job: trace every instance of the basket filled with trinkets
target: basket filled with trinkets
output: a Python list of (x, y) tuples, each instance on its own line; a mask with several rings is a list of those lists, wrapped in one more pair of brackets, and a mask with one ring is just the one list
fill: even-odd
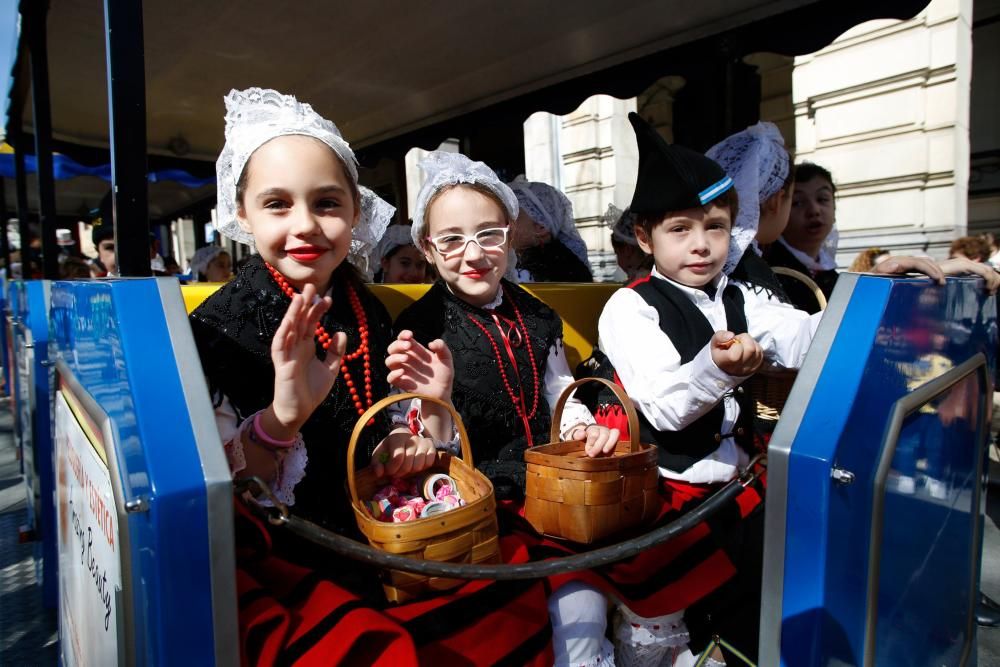
[[(468, 435), (460, 417), (451, 406), (437, 399), (413, 394), (397, 394), (379, 401), (366, 411), (357, 422), (348, 447), (348, 491), (358, 526), (373, 547), (391, 553), (419, 559), (473, 564), (496, 563), (500, 560), (496, 507), (493, 488), (489, 480), (474, 467)], [(356, 447), (363, 429), (379, 411), (397, 402), (409, 401), (416, 398), (442, 406), (450, 413), (459, 436), (461, 457), (439, 450), (434, 465), (420, 473), (391, 479), (377, 477), (371, 466), (356, 471), (353, 465)], [(426, 593), (449, 590), (463, 584), (462, 580), (434, 577), (386, 569), (383, 573), (383, 587), (389, 602), (404, 602)]]

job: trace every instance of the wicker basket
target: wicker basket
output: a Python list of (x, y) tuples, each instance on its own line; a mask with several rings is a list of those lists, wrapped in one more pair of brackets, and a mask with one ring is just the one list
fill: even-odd
[[(398, 394), (383, 399), (372, 406), (357, 422), (348, 447), (348, 489), (358, 526), (373, 547), (391, 553), (420, 559), (475, 564), (500, 562), (495, 499), (492, 484), (484, 475), (474, 468), (468, 436), (461, 419), (451, 406), (439, 400), (413, 394)], [(450, 475), (456, 482), (466, 505), (441, 514), (410, 522), (394, 523), (380, 521), (371, 516), (361, 499), (372, 497), (385, 480), (376, 478), (370, 466), (358, 471), (354, 469), (354, 454), (359, 437), (364, 427), (379, 411), (392, 404), (415, 398), (442, 406), (450, 412), (459, 434), (462, 454), (461, 459), (439, 451), (436, 465), (420, 473), (441, 472)], [(462, 584), (462, 580), (431, 577), (387, 569), (383, 574), (383, 586), (387, 599), (392, 602), (404, 602), (426, 593), (452, 589)]]
[[(639, 422), (631, 401), (617, 385), (601, 378), (584, 378), (569, 385), (559, 398), (552, 417), (551, 442), (525, 451), (527, 467), (525, 516), (537, 532), (583, 544), (599, 541), (652, 520), (659, 511), (657, 453), (655, 446), (639, 444)], [(586, 455), (583, 442), (577, 441), (559, 441), (559, 426), (566, 401), (575, 389), (586, 382), (599, 382), (610, 388), (624, 407), (627, 414), (631, 441), (620, 441), (613, 456), (591, 458)]]
[[(748, 382), (750, 391), (756, 402), (756, 415), (758, 419), (772, 422), (777, 421), (790, 393), (798, 372), (791, 370), (769, 370), (756, 373)], [(794, 269), (779, 266), (771, 268), (775, 274), (782, 275), (799, 281), (806, 285), (812, 292), (818, 303), (821, 311), (827, 307), (827, 300), (821, 289), (812, 278)]]

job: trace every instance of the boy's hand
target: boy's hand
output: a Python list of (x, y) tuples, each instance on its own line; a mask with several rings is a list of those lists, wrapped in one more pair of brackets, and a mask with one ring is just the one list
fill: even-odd
[(401, 476), (426, 469), (435, 463), (437, 459), (437, 451), (433, 443), (429, 438), (412, 435), (405, 429), (396, 429), (385, 438), (374, 450), (372, 458), (372, 463), (376, 477), (380, 478), (384, 476)]
[(747, 334), (736, 335), (729, 331), (716, 331), (710, 342), (712, 360), (720, 369), (732, 376), (748, 376), (757, 371), (763, 360), (763, 353), (759, 344)]

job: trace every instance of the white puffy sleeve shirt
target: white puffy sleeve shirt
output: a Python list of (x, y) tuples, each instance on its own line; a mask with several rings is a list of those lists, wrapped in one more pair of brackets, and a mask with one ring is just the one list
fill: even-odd
[[(666, 431), (682, 430), (707, 413), (721, 401), (725, 407), (721, 433), (731, 433), (739, 414), (739, 407), (732, 394), (735, 387), (746, 380), (747, 376), (731, 376), (713, 363), (708, 344), (688, 363), (682, 365), (679, 353), (667, 335), (660, 329), (658, 312), (633, 289), (625, 288), (612, 295), (601, 314), (598, 327), (602, 349), (613, 365), (625, 389), (635, 405), (656, 429)], [(814, 321), (806, 314), (740, 286), (744, 294), (748, 333), (760, 343), (769, 364), (776, 367), (799, 368), (814, 332)], [(681, 473), (660, 467), (661, 476), (691, 483), (714, 483), (730, 481), (748, 461), (747, 454), (728, 436), (714, 452)], [(728, 279), (721, 274), (715, 281), (716, 292), (714, 298), (702, 290), (688, 287), (666, 279), (654, 269), (650, 280), (666, 280), (684, 293), (705, 316), (715, 332), (729, 330), (722, 296)]]

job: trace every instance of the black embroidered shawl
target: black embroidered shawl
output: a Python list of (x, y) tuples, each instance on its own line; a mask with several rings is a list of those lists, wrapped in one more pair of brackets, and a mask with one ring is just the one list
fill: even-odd
[[(514, 369), (508, 358), (496, 325), (488, 311), (470, 305), (453, 295), (442, 281), (438, 281), (422, 298), (408, 308), (397, 318), (394, 328), (397, 333), (405, 328), (413, 331), (417, 340), (424, 344), (438, 338), (443, 339), (453, 354), (455, 370), (453, 401), (469, 432), (476, 465), (493, 481), (498, 498), (519, 498), (523, 496), (525, 473), (523, 455), (527, 442), (523, 421), (517, 413), (500, 374), (498, 364), (502, 364), (512, 390), (519, 395)], [(561, 343), (562, 323), (555, 311), (516, 285), (503, 280), (503, 300), (496, 312), (504, 318), (516, 321), (515, 303), (524, 321), (535, 362), (538, 380), (537, 409), (530, 423), (535, 445), (548, 442), (551, 413), (544, 394), (544, 379), (550, 347)], [(513, 348), (518, 367), (517, 371), (529, 411), (536, 399), (531, 364), (526, 344)], [(500, 360), (491, 342), (472, 319), (486, 328), (500, 352)]]
[(578, 257), (567, 247), (558, 240), (553, 239), (547, 243), (529, 248), (518, 253), (518, 268), (530, 271), (534, 282), (593, 282), (593, 277), (589, 266)]
[[(290, 301), (277, 287), (259, 256), (253, 256), (235, 278), (204, 302), (189, 318), (211, 394), (216, 405), (227, 397), (241, 420), (268, 406), (273, 399), (274, 371), (270, 355), (271, 342)], [(359, 416), (343, 379), (339, 376), (330, 394), (303, 427), (302, 432), (309, 459), (305, 477), (295, 488), (295, 514), (340, 532), (354, 532), (354, 521), (345, 492), (346, 452), (351, 432)], [(348, 335), (348, 352), (355, 350), (360, 342), (358, 325), (348, 297), (347, 285), (352, 283), (360, 298), (368, 320), (373, 397), (376, 401), (388, 393), (384, 361), (391, 334), (390, 319), (384, 307), (354, 276), (346, 262), (334, 271), (331, 308), (321, 321), (328, 332), (343, 331)], [(388, 418), (381, 414), (378, 422), (367, 429), (359, 446), (356, 464), (363, 467), (368, 461), (375, 445), (388, 431)], [(363, 360), (359, 358), (349, 364), (352, 376), (357, 380), (363, 401)], [(317, 344), (317, 355), (325, 354)]]

